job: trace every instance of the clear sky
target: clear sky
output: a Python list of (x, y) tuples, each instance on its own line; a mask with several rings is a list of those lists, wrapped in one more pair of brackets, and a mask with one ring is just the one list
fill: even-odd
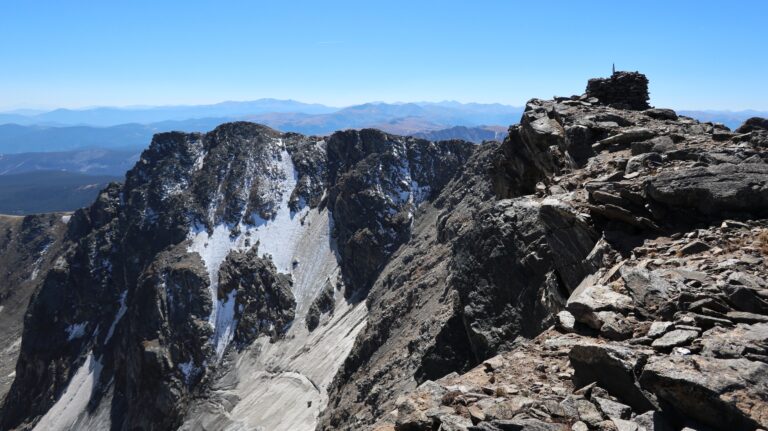
[(0, 1), (0, 108), (120, 105), (192, 104), (275, 97), (340, 106), (369, 101), (431, 101), (496, 102), (519, 105), (529, 98), (582, 93), (589, 77), (609, 75), (613, 61), (620, 70), (639, 70), (650, 76), (652, 105), (688, 109), (768, 109), (768, 1), (589, 1), (561, 0), (372, 1), (226, 1), (160, 0), (100, 1), (54, 0)]

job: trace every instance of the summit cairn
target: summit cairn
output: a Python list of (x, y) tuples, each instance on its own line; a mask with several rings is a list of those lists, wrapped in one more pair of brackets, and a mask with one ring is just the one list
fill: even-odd
[(648, 79), (644, 74), (638, 72), (614, 71), (610, 78), (599, 78), (589, 79), (586, 91), (587, 96), (597, 98), (601, 104), (611, 106), (622, 109), (643, 110), (650, 108), (649, 104)]

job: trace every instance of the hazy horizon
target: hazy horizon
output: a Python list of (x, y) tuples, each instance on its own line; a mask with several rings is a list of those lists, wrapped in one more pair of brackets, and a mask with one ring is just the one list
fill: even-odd
[[(392, 101), (374, 100), (350, 105), (336, 106), (320, 102), (283, 98), (259, 98), (261, 99), (238, 100), (225, 100), (202, 103), (174, 104), (162, 104), (154, 105), (146, 104), (124, 105), (97, 105), (75, 106), (22, 106), (5, 108), (0, 106), (0, 114), (12, 114), (28, 116), (60, 110), (85, 111), (95, 109), (106, 109), (133, 110), (163, 108), (209, 106), (231, 103), (248, 103), (266, 100), (272, 100), (282, 102), (294, 102), (309, 105), (318, 105), (327, 108), (339, 110), (352, 107), (370, 104), (384, 104), (393, 105), (458, 103), (464, 105), (476, 104), (481, 105), (497, 105), (519, 108), (524, 107), (525, 103), (517, 105), (498, 102), (484, 102), (449, 100), (425, 100), (403, 101)], [(741, 109), (717, 109), (705, 107), (682, 107), (656, 106), (666, 108), (671, 108), (677, 111), (690, 111), (720, 113), (736, 113), (751, 112), (766, 113), (768, 109), (757, 109), (748, 107)], [(557, 95), (561, 96), (571, 96), (569, 95)]]

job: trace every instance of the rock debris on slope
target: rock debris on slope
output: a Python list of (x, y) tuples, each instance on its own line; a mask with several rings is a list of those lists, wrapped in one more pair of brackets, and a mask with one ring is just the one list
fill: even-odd
[[(521, 125), (510, 129), (510, 137), (500, 146), (508, 160), (496, 162), (515, 168), (504, 173), (503, 188), (496, 187), (497, 208), (538, 206), (568, 209), (557, 221), (579, 220), (554, 250), (567, 249), (575, 258), (560, 257), (554, 261), (571, 269), (572, 283), (556, 268), (556, 283), (536, 282), (537, 291), (516, 287), (501, 297), (488, 292), (489, 274), (504, 273), (512, 286), (535, 273), (541, 277), (554, 267), (536, 248), (516, 258), (515, 235), (526, 225), (523, 217), (502, 219), (494, 224), (510, 242), (494, 240), (485, 245), (470, 235), (485, 261), (502, 263), (496, 268), (489, 268), (470, 290), (484, 295), (461, 302), (458, 311), (470, 337), (487, 324), (493, 349), (486, 349), (470, 371), (458, 369), (436, 379), (410, 380), (411, 390), (389, 397), (385, 408), (372, 408), (361, 391), (362, 402), (342, 404), (351, 412), (340, 424), (362, 422), (376, 430), (595, 430), (756, 429), (768, 427), (768, 270), (765, 261), (768, 257), (768, 143), (762, 121), (752, 119), (735, 133), (717, 124), (699, 123), (668, 110), (644, 109), (634, 87), (627, 93), (631, 100), (620, 100), (621, 90), (605, 90), (609, 100), (595, 99), (593, 80), (586, 96), (529, 101)], [(531, 311), (518, 323), (505, 309), (546, 308), (542, 315)], [(467, 217), (465, 231), (484, 231), (484, 216)], [(477, 307), (494, 310), (479, 323), (472, 321)], [(513, 263), (537, 262), (521, 275)], [(453, 257), (465, 255), (473, 246), (464, 243)], [(525, 245), (541, 241), (542, 235), (527, 235)], [(527, 327), (541, 321), (543, 329), (532, 334)], [(465, 275), (446, 273), (449, 283)], [(506, 253), (512, 262), (497, 260)], [(522, 191), (514, 186), (528, 182)], [(338, 410), (325, 413), (340, 417)]]

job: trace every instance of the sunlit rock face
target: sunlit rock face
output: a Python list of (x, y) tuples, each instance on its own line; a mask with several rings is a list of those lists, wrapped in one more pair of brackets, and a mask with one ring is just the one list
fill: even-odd
[[(326, 388), (347, 355), (366, 318), (365, 296), (373, 280), (398, 246), (408, 240), (417, 208), (437, 194), (473, 151), (473, 145), (459, 141), (438, 143), (389, 135), (376, 131), (343, 132), (326, 139), (283, 133), (251, 123), (231, 123), (206, 134), (165, 133), (157, 135), (121, 185), (107, 187), (93, 205), (71, 216), (65, 250), (52, 269), (36, 276), (42, 280), (29, 309), (15, 381), (3, 407), (3, 427), (34, 425), (44, 429), (80, 429), (84, 426), (169, 429), (217, 424), (224, 428), (313, 429), (327, 399)], [(287, 404), (261, 409), (250, 408), (276, 398)]]

